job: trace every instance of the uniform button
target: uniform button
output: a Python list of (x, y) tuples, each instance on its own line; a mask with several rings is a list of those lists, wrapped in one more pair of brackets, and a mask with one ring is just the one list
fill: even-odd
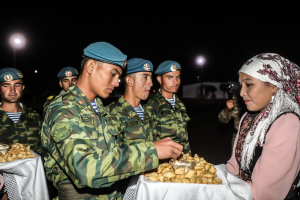
[(28, 116), (32, 115), (30, 114), (32, 113), (28, 113)]
[(166, 102), (162, 102), (163, 106), (165, 103)]
[(130, 117), (132, 117), (132, 113), (130, 113)]
[(79, 101), (80, 104), (84, 104), (84, 101), (82, 100)]

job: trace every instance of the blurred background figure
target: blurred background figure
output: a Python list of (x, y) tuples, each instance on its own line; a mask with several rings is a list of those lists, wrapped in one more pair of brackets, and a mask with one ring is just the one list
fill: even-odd
[[(57, 76), (59, 79), (59, 84), (62, 89), (63, 90), (59, 93), (62, 94), (63, 94), (69, 90), (69, 88), (72, 84), (76, 84), (78, 79), (79, 73), (75, 68), (71, 67), (67, 66), (69, 67), (64, 67), (64, 68), (60, 70)], [(46, 100), (46, 101), (43, 106), (43, 118), (45, 118), (45, 116), (47, 109), (52, 101), (56, 95), (50, 95)]]
[(220, 85), (220, 89), (222, 90), (226, 90), (228, 95), (229, 100), (226, 101), (226, 107), (218, 114), (218, 118), (221, 123), (225, 123), (225, 124), (229, 123), (230, 120), (233, 119), (234, 125), (234, 129), (231, 143), (231, 147), (232, 149), (233, 145), (239, 126), (239, 124), (241, 117), (241, 116), (246, 110), (247, 109), (242, 108), (240, 102), (241, 100), (239, 96), (240, 89), (240, 85), (239, 82), (227, 82)]

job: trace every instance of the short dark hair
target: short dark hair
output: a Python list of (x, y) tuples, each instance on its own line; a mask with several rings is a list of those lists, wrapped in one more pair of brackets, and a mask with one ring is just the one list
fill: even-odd
[(96, 60), (93, 59), (85, 56), (83, 56), (83, 59), (81, 63), (80, 72), (79, 76), (81, 76), (83, 72), (84, 68), (84, 67), (88, 60), (89, 61), (91, 59), (95, 61), (96, 61), (96, 62), (98, 66), (102, 66), (103, 64), (103, 62)]

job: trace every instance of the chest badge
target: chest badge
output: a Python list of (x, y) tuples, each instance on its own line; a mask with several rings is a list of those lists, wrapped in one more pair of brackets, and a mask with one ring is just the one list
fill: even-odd
[(80, 105), (84, 104), (84, 101), (83, 100), (79, 100), (79, 104), (82, 104)]

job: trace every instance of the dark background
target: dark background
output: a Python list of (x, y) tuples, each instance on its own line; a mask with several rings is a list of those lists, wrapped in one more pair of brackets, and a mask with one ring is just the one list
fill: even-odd
[[(244, 62), (255, 55), (265, 52), (277, 53), (296, 63), (300, 63), (299, 50), (300, 41), (298, 28), (299, 24), (298, 13), (291, 10), (297, 5), (288, 5), (287, 9), (281, 4), (272, 3), (263, 8), (261, 4), (247, 3), (247, 5), (212, 2), (212, 6), (206, 6), (204, 2), (190, 3), (151, 3), (142, 1), (138, 4), (132, 5), (121, 5), (116, 1), (112, 1), (112, 5), (96, 4), (81, 3), (77, 9), (73, 8), (73, 4), (66, 6), (59, 5), (29, 6), (0, 7), (0, 55), (1, 67), (13, 67), (13, 51), (8, 41), (11, 34), (18, 32), (23, 34), (27, 39), (27, 45), (22, 49), (17, 51), (17, 68), (23, 72), (26, 90), (22, 101), (40, 112), (43, 104), (49, 93), (59, 93), (57, 74), (60, 69), (66, 66), (72, 66), (79, 69), (82, 58), (83, 49), (92, 43), (100, 41), (110, 42), (130, 58), (139, 57), (150, 60), (156, 69), (159, 64), (166, 60), (174, 60), (180, 63), (182, 67), (182, 85), (190, 84), (197, 82), (197, 77), (200, 73), (200, 69), (194, 61), (198, 55), (204, 56), (206, 61), (202, 69), (203, 75), (203, 81), (212, 81), (221, 82), (238, 80), (237, 72)], [(225, 100), (206, 101), (184, 99), (188, 113), (192, 119), (189, 125), (192, 150), (213, 163), (217, 164), (226, 162), (230, 155), (231, 129), (219, 123), (217, 117), (218, 112), (225, 106)], [(157, 89), (158, 85), (155, 79), (153, 89)], [(104, 101), (108, 103), (114, 99), (110, 98)], [(39, 70), (36, 75), (33, 70)], [(181, 88), (179, 95), (183, 92)]]

